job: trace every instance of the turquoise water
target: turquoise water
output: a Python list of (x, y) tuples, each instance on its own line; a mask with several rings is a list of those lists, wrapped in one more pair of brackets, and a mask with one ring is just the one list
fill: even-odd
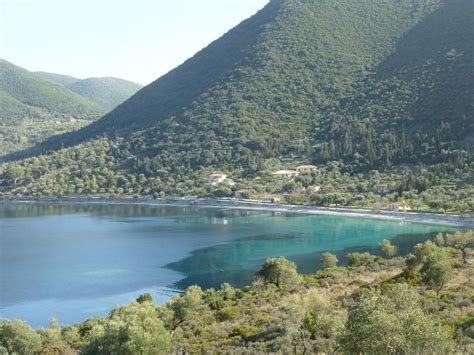
[(203, 287), (218, 287), (224, 280), (239, 287), (251, 281), (253, 275), (267, 257), (284, 256), (296, 261), (300, 271), (308, 273), (316, 270), (321, 253), (327, 251), (335, 253), (343, 263), (346, 253), (357, 250), (369, 250), (376, 253), (378, 244), (382, 239), (389, 239), (399, 246), (400, 253), (407, 254), (416, 243), (426, 240), (436, 232), (454, 230), (449, 227), (354, 218), (236, 210), (123, 205), (97, 205), (0, 204), (0, 317), (26, 320), (34, 326), (44, 326), (52, 316), (62, 323), (70, 323), (105, 314), (116, 305), (129, 302), (144, 292), (151, 292), (156, 301), (163, 302), (176, 290), (195, 283)]

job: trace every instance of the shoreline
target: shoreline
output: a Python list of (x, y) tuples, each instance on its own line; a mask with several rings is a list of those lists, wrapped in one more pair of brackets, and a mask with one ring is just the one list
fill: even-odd
[(3, 203), (53, 203), (58, 204), (62, 203), (83, 204), (112, 205), (132, 205), (155, 206), (188, 207), (261, 211), (304, 214), (313, 215), (328, 215), (394, 221), (402, 221), (414, 223), (442, 225), (465, 228), (474, 228), (474, 215), (452, 215), (423, 212), (401, 212), (382, 210), (342, 207), (327, 207), (296, 205), (277, 204), (268, 202), (251, 200), (240, 200), (229, 198), (184, 198), (162, 199), (123, 197), (110, 198), (104, 197), (86, 197), (79, 197), (43, 198), (37, 199), (22, 198), (10, 200), (3, 199)]

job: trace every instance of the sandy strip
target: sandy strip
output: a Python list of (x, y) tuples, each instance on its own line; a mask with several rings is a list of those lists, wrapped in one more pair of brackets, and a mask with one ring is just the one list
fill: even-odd
[(143, 199), (125, 198), (106, 198), (81, 197), (77, 198), (60, 198), (22, 199), (14, 200), (13, 203), (61, 203), (127, 205), (138, 205), (161, 206), (212, 208), (236, 209), (247, 210), (290, 213), (295, 213), (321, 215), (329, 215), (397, 221), (403, 221), (417, 223), (442, 225), (469, 228), (474, 228), (474, 215), (453, 215), (432, 213), (416, 212), (398, 212), (381, 210), (329, 207), (306, 206), (298, 205), (285, 205), (254, 201), (230, 199), (157, 199), (157, 200), (142, 198)]

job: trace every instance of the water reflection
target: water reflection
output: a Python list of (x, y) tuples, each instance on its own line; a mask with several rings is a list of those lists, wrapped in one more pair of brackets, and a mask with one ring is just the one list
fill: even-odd
[(16, 204), (7, 203), (0, 206), (0, 245), (1, 249), (0, 272), (0, 316), (25, 319), (34, 325), (46, 325), (49, 317), (58, 317), (61, 322), (68, 323), (81, 320), (92, 315), (102, 315), (116, 304), (130, 302), (139, 291), (150, 290), (158, 301), (169, 297), (161, 293), (167, 287), (184, 287), (194, 283), (206, 287), (218, 287), (224, 281), (240, 286), (250, 282), (254, 273), (268, 256), (285, 256), (296, 261), (302, 272), (313, 272), (323, 251), (332, 251), (343, 261), (345, 253), (355, 250), (374, 250), (382, 239), (390, 239), (400, 247), (401, 253), (407, 253), (413, 245), (428, 238), (433, 232), (454, 230), (448, 227), (329, 216), (322, 216), (239, 210), (186, 208), (169, 206), (38, 203)]

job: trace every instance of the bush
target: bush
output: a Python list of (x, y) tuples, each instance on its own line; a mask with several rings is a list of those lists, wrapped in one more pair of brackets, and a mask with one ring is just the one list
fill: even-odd
[(348, 261), (348, 265), (353, 267), (368, 266), (372, 265), (376, 263), (377, 257), (367, 252), (362, 253), (356, 252), (352, 253), (349, 253), (347, 256)]
[(142, 303), (134, 302), (129, 305), (116, 308), (112, 311), (103, 324), (97, 324), (90, 332), (90, 337), (88, 343), (81, 349), (83, 354), (122, 354), (126, 355), (141, 354), (162, 354), (171, 352), (171, 337), (159, 317), (156, 305), (150, 302)]
[(320, 261), (320, 267), (324, 269), (328, 268), (332, 268), (337, 266), (338, 261), (337, 256), (331, 253), (327, 252), (325, 253), (323, 253), (321, 258)]
[(352, 353), (384, 354), (391, 353), (424, 353), (428, 354), (435, 353), (453, 353), (452, 341), (446, 329), (436, 326), (432, 318), (423, 313), (418, 294), (406, 284), (399, 284), (385, 295), (377, 290), (372, 290), (362, 298), (360, 303), (354, 310), (350, 312), (342, 342), (342, 347), (345, 352)]
[(38, 334), (29, 326), (25, 322), (16, 320), (14, 321), (4, 320), (0, 320), (0, 355), (5, 353), (10, 354), (30, 354), (39, 353), (42, 349), (42, 341), (40, 335)]
[(381, 250), (388, 258), (392, 258), (397, 252), (398, 248), (394, 245), (388, 240), (383, 240), (379, 245)]
[(285, 258), (281, 257), (279, 258), (270, 258), (266, 260), (266, 261), (256, 276), (262, 278), (266, 284), (273, 284), (279, 288), (277, 289), (288, 291), (293, 291), (297, 289), (301, 284), (302, 280), (301, 276), (297, 272), (297, 267), (295, 263), (288, 260)]

